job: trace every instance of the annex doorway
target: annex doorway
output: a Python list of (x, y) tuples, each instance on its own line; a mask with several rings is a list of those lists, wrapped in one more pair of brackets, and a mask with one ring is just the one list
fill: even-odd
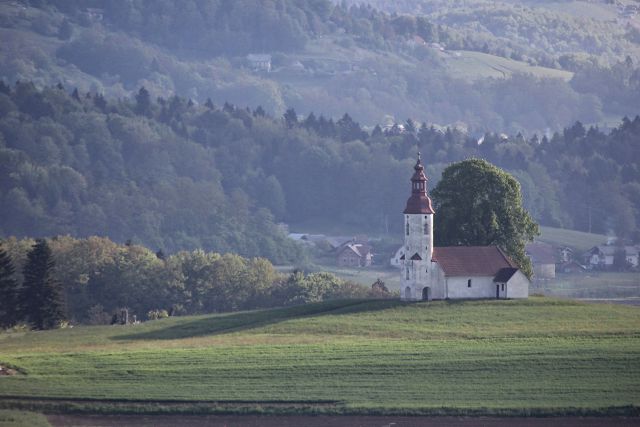
[(425, 301), (430, 301), (431, 297), (430, 292), (430, 288), (428, 287), (424, 287), (422, 291), (422, 300)]

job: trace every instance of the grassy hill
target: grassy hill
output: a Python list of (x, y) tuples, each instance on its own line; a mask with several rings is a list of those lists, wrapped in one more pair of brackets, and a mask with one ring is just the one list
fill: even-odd
[(465, 301), (408, 304), (393, 300), (373, 301), (338, 301), (265, 311), (164, 319), (133, 326), (82, 327), (44, 332), (0, 334), (0, 363), (14, 366), (21, 374), (0, 377), (0, 406), (55, 410), (121, 411), (333, 413), (374, 414), (591, 414), (635, 413), (640, 402), (640, 317), (636, 308), (587, 304), (536, 297), (523, 301)]
[(578, 257), (594, 246), (604, 244), (607, 242), (607, 236), (599, 234), (585, 232), (573, 230), (541, 226), (539, 239), (537, 240), (557, 246), (567, 246), (573, 248), (577, 251), (576, 256)]
[(469, 80), (475, 80), (485, 78), (505, 78), (517, 73), (526, 74), (531, 74), (541, 78), (556, 78), (570, 81), (573, 76), (572, 72), (545, 67), (529, 65), (525, 62), (506, 58), (481, 52), (465, 51), (444, 52), (442, 54), (448, 70), (453, 77)]

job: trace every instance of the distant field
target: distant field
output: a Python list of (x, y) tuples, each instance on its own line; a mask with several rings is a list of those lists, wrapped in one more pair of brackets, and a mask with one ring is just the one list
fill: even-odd
[(530, 292), (541, 292), (547, 295), (574, 298), (591, 299), (627, 300), (631, 302), (637, 301), (640, 306), (640, 274), (636, 273), (600, 272), (594, 271), (589, 273), (571, 275), (563, 274), (558, 274), (555, 280), (545, 282), (537, 286), (530, 289)]
[(566, 229), (541, 226), (540, 229), (541, 235), (536, 239), (557, 246), (570, 246), (579, 252), (574, 255), (578, 256), (597, 245), (605, 244), (607, 240), (607, 236), (603, 235)]
[(321, 267), (322, 271), (326, 271), (332, 273), (341, 278), (370, 287), (378, 278), (381, 279), (390, 290), (399, 290), (400, 286), (400, 270), (380, 267), (358, 268), (351, 268), (335, 267), (323, 265)]
[(500, 301), (405, 303), (395, 300), (369, 301), (338, 301), (267, 311), (164, 319), (134, 326), (79, 327), (55, 331), (0, 335), (0, 363), (15, 365), (27, 374), (0, 378), (0, 406), (39, 409), (134, 412), (139, 411), (326, 413), (347, 414), (457, 414), (532, 415), (637, 413), (640, 396), (640, 311), (633, 307), (587, 304), (547, 298), (533, 298), (523, 301)]
[(491, 77), (498, 78), (508, 77), (515, 73), (521, 73), (532, 74), (538, 77), (558, 78), (568, 81), (573, 77), (573, 73), (568, 71), (536, 66), (532, 66), (524, 62), (505, 58), (480, 52), (468, 51), (451, 51), (442, 54), (452, 76), (472, 80)]

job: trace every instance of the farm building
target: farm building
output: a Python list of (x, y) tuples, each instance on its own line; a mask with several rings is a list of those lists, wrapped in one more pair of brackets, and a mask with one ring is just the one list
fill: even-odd
[(613, 268), (614, 266), (616, 256), (624, 257), (626, 264), (630, 267), (637, 268), (639, 264), (639, 258), (640, 246), (626, 246), (604, 245), (595, 246), (584, 254), (584, 260), (586, 265), (591, 268), (604, 270)]
[(526, 254), (530, 259), (533, 265), (534, 277), (536, 279), (554, 279), (556, 276), (556, 251), (552, 245), (540, 242), (528, 243), (525, 248)]
[(400, 256), (401, 268), (401, 299), (408, 301), (440, 299), (497, 298), (528, 298), (529, 280), (501, 249), (495, 246), (471, 247), (433, 247), (433, 217), (435, 213), (427, 189), (427, 180), (419, 153), (412, 178), (412, 192), (407, 202), (404, 212), (404, 255)]
[(365, 244), (359, 243), (347, 243), (338, 249), (336, 257), (337, 265), (343, 267), (364, 267), (372, 265), (372, 256), (371, 247)]
[(271, 59), (272, 61), (271, 55), (265, 54), (247, 54), (247, 60), (252, 70), (257, 71), (262, 71), (271, 72)]

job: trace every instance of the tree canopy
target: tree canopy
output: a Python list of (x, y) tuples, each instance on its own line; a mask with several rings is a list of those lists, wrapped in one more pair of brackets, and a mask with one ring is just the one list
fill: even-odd
[(136, 100), (111, 100), (94, 93), (82, 94), (79, 100), (57, 87), (40, 89), (24, 81), (0, 93), (0, 236), (104, 235), (118, 242), (130, 240), (167, 254), (199, 248), (220, 253), (233, 252), (246, 257), (263, 256), (277, 264), (304, 264), (304, 252), (282, 232), (279, 222), (290, 224), (293, 231), (298, 224), (331, 223), (353, 232), (401, 234), (401, 210), (406, 192), (406, 174), (411, 170), (417, 145), (425, 153), (427, 173), (436, 183), (447, 164), (471, 157), (483, 158), (514, 175), (520, 183), (525, 207), (540, 224), (605, 234), (614, 230), (618, 236), (638, 241), (640, 234), (640, 117), (624, 119), (618, 127), (608, 132), (578, 122), (551, 136), (487, 133), (480, 138), (457, 128), (439, 128), (426, 123), (413, 123), (414, 133), (397, 126), (367, 130), (348, 114), (337, 120), (315, 113), (286, 125), (284, 118), (227, 104), (224, 108), (189, 104), (187, 99), (178, 97), (152, 99), (148, 112), (136, 114)]
[(20, 301), (21, 319), (26, 321), (37, 329), (50, 329), (58, 326), (66, 318), (62, 283), (54, 276), (54, 268), (55, 264), (51, 250), (45, 239), (37, 239), (32, 249), (27, 255), (27, 261), (23, 269), (24, 280), (21, 288)]
[(523, 206), (520, 184), (513, 176), (484, 160), (478, 159), (470, 159), (452, 164), (444, 170), (441, 180), (432, 192), (436, 212), (435, 219), (435, 236), (437, 246), (479, 246), (496, 245), (505, 251), (520, 267), (527, 276), (531, 277), (532, 271), (531, 263), (524, 250), (525, 244), (538, 234), (538, 226)]
[(18, 301), (18, 284), (14, 277), (15, 269), (14, 265), (8, 253), (0, 246), (0, 328), (12, 327), (18, 316), (18, 311), (17, 307)]

